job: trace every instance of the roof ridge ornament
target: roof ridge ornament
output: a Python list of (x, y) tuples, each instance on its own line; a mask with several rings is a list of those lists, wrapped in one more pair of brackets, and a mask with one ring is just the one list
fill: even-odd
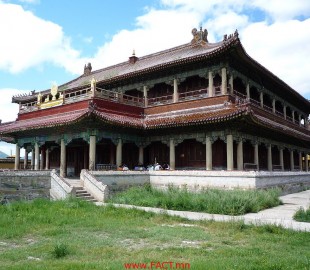
[(85, 63), (84, 68), (84, 74), (82, 75), (86, 76), (90, 75), (92, 70), (92, 66), (91, 63), (89, 63), (86, 65)]
[(236, 29), (234, 33), (229, 35), (225, 34), (223, 37), (223, 41), (225, 42), (229, 40), (230, 39), (234, 38), (238, 38), (239, 36), (238, 30)]
[(56, 83), (53, 83), (52, 88), (51, 86), (51, 91), (50, 92), (52, 96), (52, 100), (56, 100), (56, 96), (58, 93), (58, 87)]
[(208, 33), (207, 29), (202, 30), (202, 28), (201, 26), (199, 31), (195, 28), (192, 29), (192, 32), (193, 38), (191, 42), (193, 44), (204, 44), (208, 43), (208, 38), (207, 40)]
[(131, 55), (129, 58), (129, 62), (130, 64), (134, 64), (140, 59), (136, 56), (135, 52), (135, 49), (133, 49), (132, 57)]

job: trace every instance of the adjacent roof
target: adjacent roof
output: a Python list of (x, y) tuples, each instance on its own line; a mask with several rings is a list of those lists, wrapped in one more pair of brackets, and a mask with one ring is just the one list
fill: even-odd
[[(209, 43), (202, 29), (199, 31), (196, 30), (193, 40), (189, 43), (165, 50), (138, 58), (134, 56), (135, 61), (128, 61), (91, 72), (90, 71), (71, 81), (59, 86), (59, 90), (69, 90), (83, 87), (90, 84), (90, 80), (94, 77), (98, 83), (108, 83), (138, 76), (143, 74), (150, 73), (169, 68), (182, 65), (188, 63), (194, 63), (198, 61), (210, 59), (221, 55), (226, 52), (234, 51), (233, 55), (238, 57), (245, 64), (257, 71), (263, 76), (266, 76), (278, 86), (272, 87), (273, 91), (277, 91), (280, 96), (285, 99), (287, 98), (286, 92), (293, 96), (289, 101), (295, 103), (295, 107), (303, 106), (303, 109), (310, 112), (310, 102), (283, 81), (260, 64), (246, 53), (240, 41), (237, 30), (233, 35), (225, 35), (222, 41), (215, 43)], [(14, 96), (12, 99), (13, 102), (19, 102), (35, 100), (39, 92), (32, 91), (28, 94)], [(41, 92), (42, 94), (51, 92), (49, 89)], [(285, 91), (281, 91), (284, 87)], [(230, 49), (235, 48), (235, 50)]]
[(243, 108), (232, 105), (218, 104), (220, 105), (209, 106), (192, 109), (174, 111), (166, 113), (154, 114), (145, 117), (144, 122), (144, 127), (147, 129), (161, 128), (172, 127), (187, 126), (195, 124), (206, 124), (218, 122), (223, 122), (238, 117), (247, 113), (246, 108)]
[[(83, 87), (87, 84), (90, 84), (90, 80), (94, 77), (98, 83), (103, 82), (110, 82), (128, 78), (146, 73), (152, 72), (172, 66), (209, 58), (219, 54), (230, 47), (240, 42), (238, 36), (237, 32), (219, 43), (209, 43), (204, 40), (193, 41), (189, 43), (138, 58), (138, 60), (133, 63), (128, 61), (91, 72), (87, 75), (83, 75), (71, 81), (59, 86), (59, 89), (69, 89)], [(21, 95), (13, 97), (13, 102), (17, 102), (26, 100), (38, 94), (32, 92), (27, 95)], [(46, 90), (44, 91), (48, 92), (51, 90)]]
[(34, 119), (21, 120), (13, 122), (5, 123), (0, 126), (0, 134), (11, 134), (28, 130), (39, 130), (49, 128), (54, 128), (58, 126), (66, 126), (71, 125), (88, 117), (93, 117), (107, 124), (117, 125), (125, 127), (130, 127), (140, 129), (152, 129), (160, 127), (178, 126), (179, 124), (184, 125), (190, 125), (194, 123), (209, 123), (215, 121), (222, 121), (226, 119), (230, 119), (242, 113), (245, 110), (241, 110), (234, 106), (216, 105), (218, 106), (201, 107), (201, 108), (178, 111), (168, 113), (158, 114), (150, 116), (142, 116), (121, 115), (114, 113), (103, 111), (99, 109), (88, 108), (71, 112), (63, 113), (41, 117)]
[(54, 128), (59, 127), (67, 127), (84, 122), (81, 121), (93, 118), (97, 119), (96, 127), (106, 129), (106, 125), (132, 128), (136, 130), (149, 130), (169, 128), (178, 128), (187, 126), (213, 124), (214, 123), (222, 123), (239, 118), (247, 119), (254, 125), (263, 126), (281, 133), (289, 135), (296, 138), (308, 141), (310, 140), (310, 132), (304, 129), (282, 124), (276, 121), (260, 115), (254, 112), (250, 103), (240, 105), (232, 103), (221, 104), (183, 110), (178, 110), (144, 116), (124, 115), (120, 115), (116, 113), (104, 111), (91, 107), (67, 113), (62, 113), (52, 116), (48, 116), (36, 118), (35, 126), (33, 119), (21, 120), (9, 123), (5, 123), (0, 126), (0, 133), (7, 138), (12, 137), (21, 132), (29, 131), (41, 134), (43, 130), (47, 131), (52, 133)]

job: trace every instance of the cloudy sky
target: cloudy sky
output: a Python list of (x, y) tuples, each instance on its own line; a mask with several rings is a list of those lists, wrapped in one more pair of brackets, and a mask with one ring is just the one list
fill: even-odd
[[(242, 43), (249, 55), (259, 62), (305, 97), (310, 99), (310, 63), (309, 59), (310, 47), (310, 0), (160, 0), (52, 0), (0, 0), (0, 119), (4, 122), (15, 120), (18, 108), (17, 104), (11, 104), (12, 95), (19, 93), (27, 93), (34, 89), (38, 91), (48, 89), (54, 83), (59, 85), (82, 74), (85, 63), (91, 62), (94, 70), (127, 60), (134, 48), (138, 57), (185, 43), (190, 42), (192, 28), (201, 26), (208, 29), (210, 43), (221, 40), (224, 34), (229, 34), (238, 29)], [(9, 147), (0, 142), (0, 150), (9, 153)]]

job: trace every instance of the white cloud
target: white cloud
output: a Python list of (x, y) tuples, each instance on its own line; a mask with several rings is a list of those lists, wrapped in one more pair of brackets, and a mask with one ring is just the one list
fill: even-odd
[(12, 96), (24, 93), (30, 91), (22, 91), (22, 90), (3, 88), (5, 89), (0, 89), (1, 95), (0, 103), (1, 113), (0, 118), (2, 121), (2, 123), (6, 122), (13, 121), (16, 119), (18, 112), (19, 108), (18, 104), (12, 104)]
[(88, 44), (92, 43), (93, 39), (93, 37), (84, 37), (83, 40), (85, 43), (90, 43)]
[(205, 27), (209, 29), (209, 31), (213, 37), (213, 39), (209, 39), (209, 41), (217, 41), (222, 38), (224, 34), (228, 34), (232, 33), (237, 29), (240, 31), (245, 28), (248, 24), (248, 18), (247, 16), (242, 14), (238, 14), (232, 11), (228, 11), (227, 13), (224, 13), (214, 18), (209, 19), (205, 24)]
[[(145, 14), (136, 18), (135, 29), (129, 31), (124, 29), (112, 36), (110, 41), (100, 46), (94, 56), (87, 59), (80, 56), (80, 52), (72, 48), (70, 38), (65, 36), (61, 27), (56, 24), (39, 18), (17, 5), (2, 4), (0, 0), (0, 34), (2, 38), (0, 44), (0, 69), (17, 72), (49, 62), (61, 67), (72, 73), (79, 75), (85, 63), (92, 62), (93, 70), (128, 60), (134, 48), (138, 57), (185, 43), (190, 41), (192, 28), (202, 26), (208, 29), (210, 42), (219, 41), (226, 34), (233, 33), (236, 27), (239, 31), (241, 40), (247, 52), (255, 59), (301, 93), (310, 95), (310, 83), (307, 72), (310, 68), (307, 61), (310, 43), (310, 19), (297, 21), (300, 16), (310, 16), (310, 1), (306, 0), (283, 1), (279, 0), (210, 0), (206, 1), (196, 0), (161, 0), (160, 8), (147, 7)], [(267, 16), (259, 22), (253, 22), (252, 15), (258, 11), (263, 12)], [(91, 41), (90, 38), (83, 41)]]
[(76, 70), (72, 68), (74, 66), (73, 62), (79, 61), (79, 52), (71, 47), (70, 39), (65, 36), (60, 26), (54, 23), (36, 17), (33, 13), (26, 11), (19, 5), (7, 4), (0, 3), (0, 34), (1, 38), (0, 47), (0, 69), (9, 71), (13, 74), (38, 65), (44, 62), (50, 62), (63, 67), (70, 72), (76, 72)]
[[(92, 61), (105, 66), (127, 60), (135, 47), (137, 57), (191, 41), (190, 31), (194, 27), (198, 27), (200, 23), (209, 30), (209, 41), (213, 42), (221, 39), (223, 35), (233, 33), (235, 29), (239, 30), (242, 43), (249, 54), (268, 69), (303, 95), (310, 94), (310, 83), (307, 72), (310, 68), (308, 53), (310, 49), (310, 20), (293, 20), (292, 18), (309, 15), (310, 11), (310, 1), (298, 0), (294, 4), (284, 1), (257, 0), (253, 2), (244, 0), (239, 1), (231, 0), (212, 0), (208, 1), (194, 0), (162, 0), (162, 9), (154, 9), (150, 8), (146, 14), (137, 18), (136, 29), (131, 31), (123, 30), (116, 34), (111, 41), (102, 46)], [(251, 15), (259, 10), (265, 12), (267, 18), (258, 23), (252, 21)], [(252, 13), (246, 13), (250, 8)], [(273, 22), (268, 22), (271, 17)]]
[(40, 0), (19, 0), (19, 2), (23, 3), (36, 4), (40, 3)]
[(191, 40), (191, 31), (194, 26), (198, 26), (203, 17), (197, 12), (186, 12), (171, 10), (157, 10), (151, 9), (148, 13), (137, 18), (136, 23), (136, 29), (131, 31), (123, 30), (114, 35), (111, 41), (104, 44), (98, 51), (94, 58), (91, 60), (96, 68), (126, 61), (131, 54), (134, 48), (138, 57), (147, 54), (152, 53), (188, 42)]
[(269, 16), (276, 21), (279, 20), (286, 20), (295, 18), (299, 16), (310, 16), (310, 0), (296, 0), (292, 1), (278, 0), (213, 0), (204, 1), (198, 0), (161, 0), (162, 5), (171, 8), (180, 8), (188, 10), (198, 10), (203, 13), (214, 18), (219, 15), (231, 11), (238, 12), (238, 13), (242, 12), (247, 8), (258, 8), (262, 11), (266, 12), (268, 16)]
[(280, 21), (279, 20), (283, 21), (296, 18), (296, 17), (301, 16), (309, 16), (310, 14), (310, 1), (308, 0), (296, 0), (292, 1), (274, 0), (252, 0), (254, 1), (249, 1), (249, 5), (252, 5), (253, 7), (257, 7), (266, 12), (276, 21)]
[(248, 25), (242, 33), (242, 41), (245, 48), (249, 54), (251, 56), (300, 93), (304, 95), (310, 92), (310, 83), (308, 74), (310, 69), (309, 55), (310, 47), (310, 19), (303, 21), (291, 20), (283, 22), (278, 22), (268, 26), (265, 22)]

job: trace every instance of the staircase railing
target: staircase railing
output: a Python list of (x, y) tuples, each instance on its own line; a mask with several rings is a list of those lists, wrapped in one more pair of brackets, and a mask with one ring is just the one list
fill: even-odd
[(65, 199), (73, 195), (75, 195), (75, 188), (63, 178), (59, 176), (56, 172), (56, 170), (52, 170), (51, 173), (51, 181), (50, 198), (54, 200)]
[(97, 180), (88, 170), (84, 169), (81, 171), (80, 178), (80, 179), (85, 190), (89, 192), (97, 201), (102, 202), (108, 199), (109, 195), (109, 193), (108, 186), (103, 184), (102, 182)]

